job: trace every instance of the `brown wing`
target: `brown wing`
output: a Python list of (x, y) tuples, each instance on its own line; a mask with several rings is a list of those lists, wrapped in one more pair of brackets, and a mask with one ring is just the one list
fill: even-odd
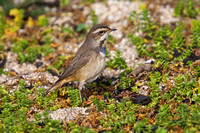
[(94, 52), (94, 51), (86, 49), (87, 48), (83, 48), (79, 50), (74, 58), (65, 69), (63, 73), (59, 78), (59, 79), (56, 83), (68, 77), (81, 68), (87, 64), (92, 56), (92, 55)]

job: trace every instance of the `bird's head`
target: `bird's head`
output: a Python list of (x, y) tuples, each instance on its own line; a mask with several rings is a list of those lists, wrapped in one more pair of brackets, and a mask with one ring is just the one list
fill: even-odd
[(116, 30), (117, 29), (112, 29), (106, 25), (100, 24), (96, 24), (98, 25), (93, 26), (90, 30), (87, 36), (87, 39), (86, 40), (95, 42), (93, 45), (92, 43), (93, 47), (103, 47), (106, 42), (108, 38), (109, 33)]

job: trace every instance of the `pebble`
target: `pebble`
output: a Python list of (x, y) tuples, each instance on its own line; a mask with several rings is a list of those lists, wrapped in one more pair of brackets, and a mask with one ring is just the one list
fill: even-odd
[(175, 23), (179, 21), (179, 18), (173, 16), (174, 10), (175, 9), (169, 6), (171, 5), (167, 5), (165, 6), (161, 5), (156, 11), (153, 17), (158, 18), (159, 17), (162, 24), (166, 24), (170, 25), (171, 23)]
[(66, 122), (68, 122), (76, 120), (76, 118), (78, 115), (82, 115), (84, 118), (84, 116), (88, 116), (89, 114), (88, 112), (87, 114), (88, 108), (78, 107), (73, 107), (75, 108), (71, 108), (65, 109), (67, 108), (61, 108), (55, 111), (50, 111), (49, 116), (51, 118), (54, 120), (58, 120)]
[[(132, 11), (139, 11), (139, 6), (143, 3), (141, 2), (122, 1), (117, 1), (111, 0), (106, 3), (106, 4), (102, 2), (97, 2), (93, 4), (92, 3), (91, 9), (95, 11), (95, 13), (98, 17), (99, 23), (103, 23), (108, 22), (111, 24), (108, 26), (119, 29), (114, 33), (114, 31), (112, 35), (117, 39), (121, 39), (123, 36), (123, 35), (121, 30), (128, 25), (128, 18), (130, 15)], [(127, 8), (124, 8), (125, 7)]]
[(9, 51), (7, 54), (7, 60), (5, 65), (5, 69), (6, 67), (8, 71), (14, 70), (12, 71), (14, 71), (18, 74), (20, 75), (22, 74), (26, 74), (31, 73), (37, 70), (37, 68), (34, 64), (26, 63), (21, 63), (23, 64), (18, 63), (17, 56), (17, 54)]

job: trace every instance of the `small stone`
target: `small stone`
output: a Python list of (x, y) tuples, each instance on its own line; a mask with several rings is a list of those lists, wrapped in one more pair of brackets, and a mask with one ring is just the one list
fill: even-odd
[(37, 68), (43, 65), (43, 62), (36, 62), (35, 65)]
[(59, 109), (55, 111), (51, 111), (49, 114), (50, 117), (54, 120), (58, 120), (68, 122), (76, 120), (76, 117), (79, 115), (87, 116), (90, 114), (88, 113), (87, 112), (88, 108), (78, 107), (73, 107), (75, 108), (70, 108), (66, 109), (66, 108)]

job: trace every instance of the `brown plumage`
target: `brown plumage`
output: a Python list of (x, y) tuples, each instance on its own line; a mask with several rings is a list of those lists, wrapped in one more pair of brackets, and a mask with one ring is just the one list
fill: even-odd
[[(108, 35), (111, 31), (115, 31), (117, 29), (112, 29), (107, 26), (102, 24), (98, 24), (98, 25), (93, 26), (89, 32), (88, 33), (85, 41), (78, 51), (74, 58), (65, 69), (63, 73), (51, 88), (46, 91), (47, 95), (50, 91), (62, 86), (65, 83), (73, 81), (78, 81), (79, 83), (79, 90), (81, 91), (83, 87), (85, 82), (90, 82), (96, 79), (101, 73), (104, 69), (105, 65), (105, 51), (102, 52), (102, 48), (103, 48), (108, 36)], [(80, 97), (82, 101), (81, 94), (80, 96)]]

